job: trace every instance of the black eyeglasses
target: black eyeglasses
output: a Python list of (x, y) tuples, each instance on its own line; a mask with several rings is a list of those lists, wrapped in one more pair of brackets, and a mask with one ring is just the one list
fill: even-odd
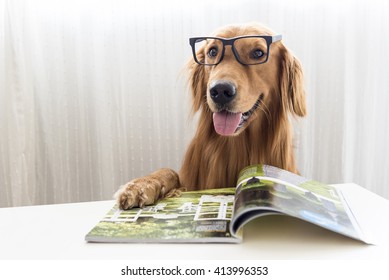
[(282, 35), (268, 36), (251, 35), (247, 36), (241, 36), (228, 39), (216, 37), (194, 37), (189, 39), (190, 46), (191, 44), (194, 60), (201, 65), (217, 65), (223, 60), (226, 45), (230, 45), (233, 53), (238, 62), (244, 65), (253, 65), (262, 64), (268, 61), (270, 48), (270, 44), (282, 40)]

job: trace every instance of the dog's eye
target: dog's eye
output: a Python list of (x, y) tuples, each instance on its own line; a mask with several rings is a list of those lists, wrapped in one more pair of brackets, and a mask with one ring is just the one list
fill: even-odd
[(215, 58), (217, 56), (218, 52), (217, 48), (214, 47), (212, 48), (208, 51), (208, 56), (211, 58)]
[(251, 57), (254, 59), (259, 59), (263, 57), (264, 56), (264, 52), (262, 50), (258, 49), (257, 49), (253, 51), (252, 50)]

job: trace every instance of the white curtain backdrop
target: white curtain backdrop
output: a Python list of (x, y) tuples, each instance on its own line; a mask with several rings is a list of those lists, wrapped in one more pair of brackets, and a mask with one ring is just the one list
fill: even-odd
[(216, 28), (227, 24), (257, 21), (262, 22), (283, 35), (283, 41), (301, 60), (305, 73), (309, 116), (296, 124), (296, 149), (301, 174), (328, 183), (355, 182), (389, 199), (389, 15), (389, 6), (385, 1), (365, 0), (354, 1), (338, 0), (315, 1), (303, 0), (175, 1), (139, 0), (135, 1), (33, 0), (0, 0), (0, 207), (85, 201), (109, 199), (120, 184), (161, 167), (179, 168), (183, 154), (193, 132), (194, 122), (188, 116), (190, 99), (185, 84), (184, 65), (191, 55), (188, 40), (191, 36), (208, 35)]

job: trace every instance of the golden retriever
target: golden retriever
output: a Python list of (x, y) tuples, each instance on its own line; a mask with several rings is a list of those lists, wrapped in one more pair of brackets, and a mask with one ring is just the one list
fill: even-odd
[(249, 24), (223, 27), (211, 37), (195, 38), (190, 39), (194, 56), (188, 64), (189, 84), (191, 89), (194, 113), (199, 111), (199, 119), (196, 133), (186, 152), (179, 175), (172, 169), (164, 168), (144, 177), (135, 179), (121, 187), (115, 195), (120, 208), (125, 209), (152, 204), (161, 198), (178, 194), (182, 190), (193, 190), (228, 187), (234, 187), (240, 170), (250, 164), (269, 164), (297, 173), (293, 146), (290, 116), (306, 116), (306, 108), (302, 69), (299, 62), (284, 45), (273, 31), (259, 24)]

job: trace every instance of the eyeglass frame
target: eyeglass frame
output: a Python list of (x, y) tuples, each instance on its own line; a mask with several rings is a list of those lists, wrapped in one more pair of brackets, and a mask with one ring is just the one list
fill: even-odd
[[(217, 65), (223, 60), (225, 51), (225, 46), (230, 45), (233, 53), (236, 59), (240, 64), (248, 66), (253, 65), (257, 65), (266, 63), (268, 61), (270, 53), (270, 45), (282, 39), (282, 34), (272, 36), (270, 35), (252, 35), (240, 36), (231, 38), (211, 37), (195, 37), (189, 38), (189, 43), (192, 49), (193, 57), (196, 63), (207, 66), (213, 66)], [(243, 38), (260, 38), (265, 39), (267, 46), (266, 58), (265, 61), (257, 63), (248, 64), (241, 61), (237, 52), (234, 46), (234, 42)], [(201, 63), (197, 58), (195, 47), (195, 43), (199, 40), (206, 40), (209, 39), (216, 39), (222, 41), (223, 47), (220, 59), (217, 63), (211, 63), (213, 64), (205, 63)]]

